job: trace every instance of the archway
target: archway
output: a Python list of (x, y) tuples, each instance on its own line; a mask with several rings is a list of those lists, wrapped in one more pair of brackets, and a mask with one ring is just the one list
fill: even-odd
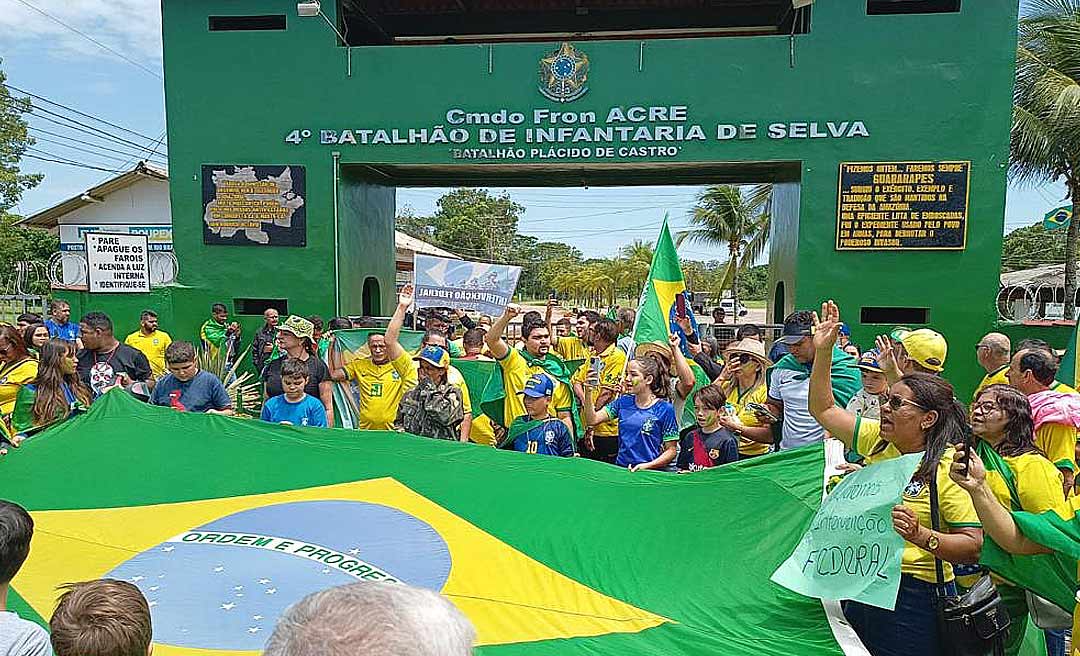
[(381, 314), (380, 289), (378, 278), (369, 275), (364, 281), (362, 295), (362, 312), (364, 316), (377, 316)]

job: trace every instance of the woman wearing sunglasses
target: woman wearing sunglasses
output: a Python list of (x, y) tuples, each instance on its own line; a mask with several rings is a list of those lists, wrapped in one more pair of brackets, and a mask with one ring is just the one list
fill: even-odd
[[(1034, 423), (1028, 399), (1022, 392), (1008, 385), (993, 384), (978, 391), (971, 408), (971, 426), (977, 440), (975, 450), (984, 465), (987, 483), (997, 501), (1005, 508), (1039, 514), (1064, 503), (1062, 474), (1034, 444)], [(1028, 609), (1024, 590), (1003, 581), (997, 581), (997, 588), (1010, 614), (1011, 624), (1004, 652), (1009, 656), (1019, 653), (1028, 619)]]
[[(964, 408), (955, 400), (952, 386), (939, 377), (922, 373), (910, 374), (893, 385), (881, 407), (881, 420), (863, 418), (836, 406), (829, 378), (829, 364), (840, 326), (839, 310), (831, 300), (823, 305), (813, 338), (816, 355), (810, 380), (809, 409), (819, 423), (835, 437), (864, 457), (868, 466), (904, 454), (925, 452), (924, 458), (903, 494), (902, 503), (892, 509), (893, 528), (905, 541), (901, 570), (902, 576), (894, 612), (855, 602), (844, 602), (844, 614), (873, 656), (897, 656), (915, 654), (930, 656), (942, 655), (935, 607), (939, 594), (934, 557), (943, 561), (945, 592), (955, 593), (951, 563), (977, 563), (984, 538), (970, 497), (948, 477), (954, 451), (950, 444), (961, 439), (967, 430)], [(930, 481), (936, 482), (940, 525), (944, 530), (933, 530), (930, 515)]]
[(755, 457), (768, 452), (773, 440), (771, 425), (760, 420), (749, 404), (764, 405), (768, 399), (764, 373), (772, 363), (766, 356), (764, 344), (758, 340), (746, 338), (729, 346), (725, 354), (725, 369), (719, 380), (715, 384), (719, 385), (729, 406), (735, 411), (731, 414), (721, 416), (718, 421), (739, 438), (739, 459)]

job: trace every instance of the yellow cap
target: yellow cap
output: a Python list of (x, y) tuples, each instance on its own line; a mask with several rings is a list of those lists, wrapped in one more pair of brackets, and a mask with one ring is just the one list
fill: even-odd
[(938, 372), (943, 371), (947, 353), (947, 342), (941, 334), (933, 330), (924, 328), (916, 330), (903, 332), (899, 336), (899, 340), (908, 356), (927, 370)]

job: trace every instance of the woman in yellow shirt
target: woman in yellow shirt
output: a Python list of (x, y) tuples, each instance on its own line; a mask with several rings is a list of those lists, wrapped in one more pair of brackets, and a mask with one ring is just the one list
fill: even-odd
[(758, 340), (746, 338), (732, 345), (726, 350), (724, 372), (715, 384), (719, 385), (733, 413), (720, 416), (719, 422), (739, 437), (739, 457), (745, 459), (767, 453), (773, 441), (771, 425), (760, 421), (754, 411), (746, 407), (751, 403), (764, 405), (767, 400), (767, 391), (765, 381), (765, 371), (772, 363), (765, 354), (764, 344)]
[[(987, 471), (986, 480), (996, 499), (1004, 507), (1038, 514), (1062, 504), (1065, 500), (1061, 473), (1034, 444), (1034, 426), (1030, 405), (1026, 396), (1017, 389), (1007, 385), (993, 384), (978, 391), (971, 407), (971, 428), (977, 437), (976, 452), (982, 460)], [(1005, 644), (1005, 653), (1009, 656), (1019, 653), (1029, 615), (1024, 590), (1003, 581), (997, 581), (997, 587), (1011, 618), (1009, 636)]]
[[(893, 529), (905, 540), (898, 597), (893, 611), (854, 602), (844, 602), (844, 614), (870, 653), (876, 656), (938, 656), (946, 653), (939, 636), (936, 608), (940, 593), (955, 594), (951, 563), (977, 563), (982, 545), (982, 532), (970, 497), (948, 477), (954, 449), (949, 444), (961, 438), (966, 429), (966, 413), (955, 397), (953, 387), (940, 377), (921, 373), (906, 376), (892, 386), (887, 401), (881, 404), (881, 420), (866, 419), (836, 406), (830, 379), (830, 366), (841, 321), (838, 308), (831, 300), (824, 304), (813, 337), (815, 356), (810, 380), (809, 410), (826, 430), (865, 458), (867, 465), (906, 454), (924, 452), (923, 460), (903, 493), (902, 503), (892, 509)], [(930, 486), (936, 484), (941, 531), (931, 529)], [(937, 583), (935, 558), (943, 561), (944, 591)]]
[(19, 390), (23, 386), (32, 382), (37, 378), (38, 362), (29, 354), (22, 336), (16, 328), (10, 325), (0, 325), (0, 417), (8, 425)]

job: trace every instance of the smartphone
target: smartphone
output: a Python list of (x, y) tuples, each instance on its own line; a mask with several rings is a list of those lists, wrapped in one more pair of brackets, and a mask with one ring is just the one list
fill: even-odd
[(686, 318), (687, 316), (686, 300), (684, 294), (680, 293), (675, 297), (676, 309), (676, 316), (680, 318)]
[(590, 357), (590, 368), (594, 376), (598, 381), (603, 368), (603, 364), (601, 359), (596, 356)]
[(767, 417), (774, 422), (779, 421), (779, 418), (775, 416), (767, 406), (763, 404), (756, 403), (750, 402), (752, 403), (747, 403), (746, 407), (753, 412)]
[(974, 434), (971, 426), (965, 424), (963, 442), (965, 447), (964, 454), (961, 460), (963, 467), (963, 474), (965, 477), (968, 475), (970, 466), (970, 455), (974, 447)]

